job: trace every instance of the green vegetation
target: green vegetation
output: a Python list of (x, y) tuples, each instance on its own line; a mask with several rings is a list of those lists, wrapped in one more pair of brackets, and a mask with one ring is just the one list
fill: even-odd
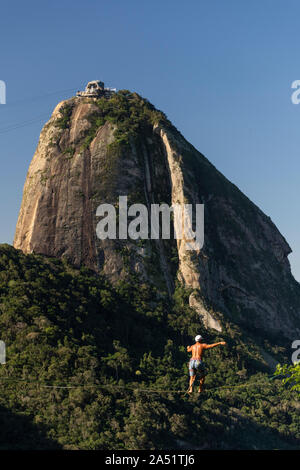
[(292, 390), (300, 391), (300, 363), (298, 363), (294, 365), (288, 365), (286, 364), (277, 366), (276, 373), (277, 376), (283, 376), (283, 384), (286, 384), (290, 386)]
[(67, 159), (69, 159), (73, 157), (75, 152), (75, 147), (69, 146), (71, 147), (67, 147), (62, 153), (62, 154), (67, 156)]
[(162, 122), (166, 125), (171, 125), (163, 112), (156, 110), (154, 106), (147, 100), (141, 97), (136, 93), (132, 93), (127, 90), (121, 90), (109, 99), (101, 98), (96, 102), (99, 109), (90, 117), (91, 126), (84, 140), (83, 148), (87, 148), (95, 136), (98, 129), (107, 122), (109, 122), (116, 127), (114, 135), (115, 139), (111, 146), (114, 151), (121, 147), (123, 148), (129, 145), (132, 139), (136, 139), (141, 132), (145, 132), (149, 126)]
[(160, 122), (169, 123), (164, 113), (155, 109), (155, 107), (147, 100), (141, 97), (136, 93), (132, 93), (127, 90), (121, 90), (108, 100), (104, 98), (98, 100), (97, 104), (99, 108), (100, 115), (103, 121), (108, 121), (115, 125), (116, 125), (115, 138), (115, 143), (121, 145), (130, 145), (130, 139), (134, 139), (150, 125), (156, 124)]
[[(81, 138), (81, 150), (87, 150), (100, 128), (108, 122), (114, 127), (114, 139), (112, 143), (108, 145), (107, 157), (103, 169), (103, 177), (101, 186), (101, 190), (98, 195), (102, 200), (111, 200), (117, 183), (117, 170), (119, 163), (132, 143), (139, 149), (140, 141), (139, 137), (150, 135), (154, 123), (163, 123), (167, 127), (170, 123), (162, 112), (157, 110), (149, 101), (141, 97), (136, 93), (132, 93), (126, 90), (121, 90), (109, 99), (105, 98), (101, 98), (93, 102), (98, 108), (89, 115), (90, 127)], [(137, 158), (142, 158), (143, 152), (138, 150)], [(135, 189), (140, 193), (144, 193), (143, 187)]]
[(64, 104), (60, 110), (60, 112), (62, 115), (62, 117), (56, 120), (55, 125), (61, 129), (65, 129), (69, 128), (70, 121), (73, 109), (73, 102), (69, 102), (69, 103)]
[[(225, 325), (221, 336), (211, 331), (204, 331), (195, 312), (187, 306), (188, 293), (178, 284), (172, 302), (163, 297), (152, 287), (133, 278), (112, 287), (104, 278), (95, 275), (85, 268), (77, 270), (65, 262), (36, 255), (25, 255), (7, 245), (0, 245), (0, 337), (7, 345), (7, 363), (0, 366), (2, 432), (0, 448), (135, 449), (153, 449), (201, 447), (217, 449), (273, 448), (296, 449), (300, 438), (298, 393), (282, 386), (280, 380), (269, 380), (266, 367), (261, 361), (258, 348), (250, 337), (236, 326)], [(188, 375), (186, 346), (200, 330), (209, 343), (223, 338), (228, 343), (227, 347), (215, 348), (207, 353), (206, 361), (208, 372), (206, 390), (201, 396), (167, 392), (171, 390), (186, 391), (188, 384)]]
[(48, 171), (46, 170), (42, 170), (44, 171), (39, 170), (40, 176), (40, 181), (42, 185), (45, 185), (47, 181), (49, 178), (48, 174), (47, 176)]

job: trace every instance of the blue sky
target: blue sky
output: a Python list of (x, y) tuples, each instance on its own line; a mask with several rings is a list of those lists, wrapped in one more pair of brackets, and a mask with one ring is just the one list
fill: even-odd
[(0, 186), (0, 209), (1, 215), (0, 242), (12, 243), (27, 170), (36, 146), (41, 128), (47, 120), (58, 101), (71, 96), (91, 79), (103, 79), (107, 86), (136, 91), (162, 110), (190, 142), (203, 153), (228, 178), (233, 182), (271, 218), (288, 241), (293, 251), (289, 257), (294, 275), (300, 281), (300, 217), (298, 203), (300, 164), (300, 106), (291, 103), (291, 83), (300, 78), (298, 46), (300, 33), (299, 25), (300, 3), (296, 1), (256, 0), (249, 2), (245, 0), (188, 0), (184, 2), (176, 0), (133, 0), (87, 1), (67, 0), (45, 2), (29, 1), (2, 1), (0, 23), (0, 80), (5, 80), (7, 87), (7, 105), (0, 105), (0, 147), (1, 163)]

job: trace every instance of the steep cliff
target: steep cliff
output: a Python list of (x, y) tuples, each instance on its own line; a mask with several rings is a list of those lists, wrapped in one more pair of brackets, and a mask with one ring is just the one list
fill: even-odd
[[(164, 295), (171, 295), (178, 280), (190, 291), (189, 304), (198, 312), (205, 326), (221, 331), (226, 320), (243, 325), (261, 334), (282, 335), (293, 339), (300, 331), (300, 286), (293, 278), (287, 256), (292, 250), (270, 219), (235, 186), (231, 183), (171, 125), (163, 113), (159, 112), (146, 100), (134, 93), (121, 91), (110, 99), (75, 98), (62, 102), (56, 107), (50, 120), (43, 128), (37, 149), (29, 168), (14, 243), (15, 247), (27, 253), (33, 252), (66, 259), (76, 266), (83, 265), (105, 274), (113, 283), (134, 273), (143, 282), (151, 282)], [(96, 235), (96, 227), (99, 220), (96, 216), (97, 207), (103, 203), (118, 205), (119, 196), (128, 196), (128, 204), (143, 203), (148, 207), (152, 204), (204, 204), (205, 222), (205, 239), (203, 249), (195, 251), (186, 250), (186, 240), (99, 240)]]

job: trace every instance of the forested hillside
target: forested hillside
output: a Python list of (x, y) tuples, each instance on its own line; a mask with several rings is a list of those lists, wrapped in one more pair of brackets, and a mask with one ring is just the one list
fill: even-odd
[[(262, 356), (261, 347), (283, 364), (287, 360), (284, 347), (271, 347), (267, 340), (262, 344), (257, 343), (255, 334), (232, 323), (224, 323), (222, 333), (203, 328), (197, 314), (188, 305), (188, 291), (178, 285), (171, 301), (151, 285), (138, 283), (134, 276), (112, 287), (108, 281), (85, 268), (78, 270), (65, 262), (36, 255), (26, 255), (8, 245), (0, 245), (0, 339), (6, 342), (7, 363), (0, 365), (0, 409), (1, 417), (0, 448), (5, 449), (48, 449), (52, 448), (77, 449), (286, 449), (299, 449), (300, 438), (299, 419), (299, 394), (282, 385), (281, 380), (271, 378), (271, 371)], [(205, 362), (209, 371), (204, 392), (199, 396), (196, 391), (189, 397), (185, 392), (188, 386), (188, 356), (186, 348), (200, 332), (207, 342), (226, 341), (228, 346), (206, 352)]]

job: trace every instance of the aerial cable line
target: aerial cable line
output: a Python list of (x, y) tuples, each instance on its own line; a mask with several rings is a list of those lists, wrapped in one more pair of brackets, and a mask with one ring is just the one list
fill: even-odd
[[(0, 126), (0, 134), (4, 134), (8, 132), (13, 131), (26, 126), (29, 125), (33, 124), (40, 121), (45, 117), (50, 117), (48, 116), (52, 113), (48, 112), (34, 118), (30, 120), (22, 121), (19, 123), (13, 124), (9, 126), (1, 128)], [(5, 107), (9, 106), (15, 106), (23, 103), (35, 101), (61, 93), (74, 92), (77, 88), (74, 88), (70, 89), (60, 90), (34, 97), (28, 98), (10, 103), (6, 103)]]
[[(188, 394), (188, 392), (183, 390), (149, 389), (148, 387), (147, 389), (136, 387), (120, 386), (112, 384), (93, 384), (65, 385), (56, 385), (44, 383), (37, 380), (33, 381), (29, 381), (25, 379), (21, 379), (10, 377), (0, 377), (0, 382), (7, 380), (13, 382), (23, 383), (27, 385), (27, 384), (38, 385), (43, 388), (58, 389), (65, 389), (88, 388), (100, 388), (105, 389), (109, 388), (123, 390), (127, 391), (147, 393), (170, 394), (175, 393), (184, 394)], [(254, 382), (247, 382), (242, 384), (234, 385), (226, 385), (218, 387), (213, 387), (204, 391), (204, 394), (217, 392), (219, 390), (228, 390), (236, 388), (250, 387), (260, 385), (266, 385), (266, 382), (274, 379), (274, 376), (270, 376)]]
[(4, 134), (8, 132), (13, 131), (26, 126), (31, 125), (42, 120), (47, 117), (49, 117), (49, 112), (45, 113), (44, 113), (32, 119), (24, 121), (22, 121), (18, 123), (12, 124), (9, 126), (1, 128), (0, 126), (0, 134)]
[(24, 103), (36, 101), (49, 97), (56, 95), (56, 94), (65, 93), (77, 91), (77, 88), (73, 88), (69, 89), (59, 90), (44, 94), (22, 99), (17, 101), (11, 102), (7, 102), (5, 106), (6, 107), (11, 107), (20, 105)]
[[(1, 128), (0, 126), (0, 135), (9, 132), (20, 129), (20, 128), (28, 126), (40, 121), (46, 117), (51, 118), (51, 112), (43, 113), (44, 114), (37, 116), (37, 117), (30, 120), (25, 121), (21, 121), (20, 123), (13, 124), (9, 126)], [(59, 92), (54, 92), (43, 96), (50, 96), (51, 94), (55, 94)], [(67, 90), (61, 90), (61, 92), (65, 91)], [(73, 91), (77, 89), (71, 89)], [(115, 109), (119, 109), (116, 106)]]

